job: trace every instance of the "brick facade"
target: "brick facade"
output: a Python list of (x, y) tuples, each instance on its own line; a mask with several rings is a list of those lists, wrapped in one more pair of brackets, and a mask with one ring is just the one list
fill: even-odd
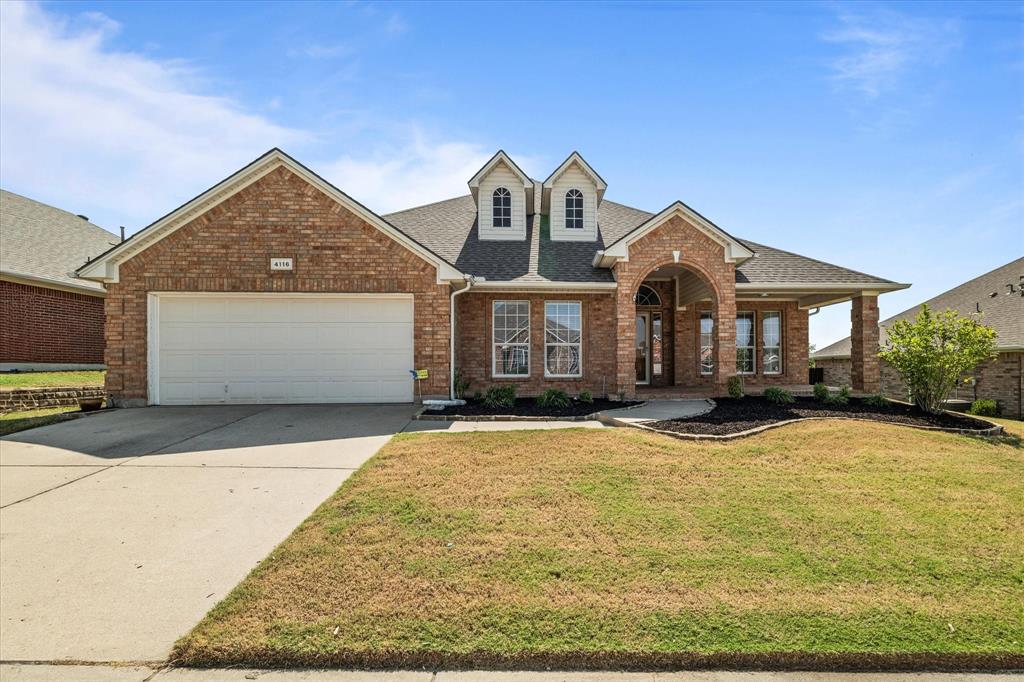
[[(979, 365), (971, 374), (975, 380), (974, 386), (959, 387), (954, 397), (973, 401), (980, 398), (995, 399), (1005, 417), (1022, 418), (1021, 404), (1022, 400), (1022, 368), (1024, 364), (1024, 352), (1002, 352), (993, 360)], [(850, 385), (852, 361), (848, 358), (825, 358), (816, 360), (816, 366), (824, 368), (825, 383), (835, 386)], [(888, 397), (901, 400), (907, 400), (907, 389), (894, 368), (880, 360), (880, 385), (879, 392)]]
[[(147, 293), (176, 291), (227, 292), (410, 293), (414, 294), (415, 324), (414, 338), (416, 367), (430, 369), (430, 378), (421, 387), (424, 396), (447, 395), (449, 371), (449, 285), (437, 283), (436, 268), (285, 168), (281, 166), (120, 265), (120, 282), (109, 285), (106, 303), (106, 390), (120, 404), (139, 404), (147, 399)], [(270, 257), (293, 257), (294, 271), (270, 272)]]
[[(468, 392), (484, 391), (494, 385), (515, 384), (518, 396), (536, 395), (549, 388), (561, 389), (573, 395), (585, 388), (598, 397), (613, 392), (616, 373), (615, 358), (615, 299), (613, 294), (550, 294), (503, 292), (469, 292), (458, 297), (456, 307), (456, 368), (470, 383)], [(582, 376), (577, 379), (544, 377), (544, 302), (557, 300), (581, 301), (582, 331)], [(493, 377), (492, 334), (492, 305), (495, 300), (530, 301), (530, 373), (528, 377), (518, 378)]]
[(676, 264), (672, 251), (681, 251), (678, 264), (700, 275), (713, 292), (713, 305), (718, 319), (715, 357), (719, 360), (715, 375), (715, 384), (724, 387), (728, 377), (735, 372), (735, 265), (725, 260), (723, 246), (678, 216), (674, 216), (629, 246), (629, 260), (617, 262), (613, 269), (618, 283), (616, 303), (617, 334), (617, 391), (629, 396), (635, 395), (635, 294), (649, 273), (661, 266)]
[(15, 363), (99, 364), (103, 362), (104, 335), (104, 305), (102, 297), (6, 281), (0, 281), (0, 363)]

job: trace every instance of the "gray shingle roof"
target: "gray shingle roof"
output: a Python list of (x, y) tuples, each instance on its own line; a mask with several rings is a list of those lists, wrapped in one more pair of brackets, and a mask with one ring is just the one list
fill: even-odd
[(72, 272), (91, 258), (107, 250), (119, 241), (118, 237), (74, 214), (4, 190), (0, 190), (0, 272), (11, 275), (18, 275), (102, 291), (103, 287), (98, 283), (75, 278)]
[[(880, 345), (886, 342), (886, 327), (896, 320), (914, 318), (925, 303), (934, 310), (955, 309), (962, 315), (975, 315), (980, 307), (982, 323), (994, 328), (998, 334), (997, 345), (1000, 349), (1024, 349), (1024, 298), (1020, 294), (1020, 287), (1024, 282), (1024, 256), (971, 280), (889, 318), (880, 322)], [(847, 337), (813, 353), (814, 358), (849, 357), (851, 352), (851, 338)], [(1016, 291), (1009, 295), (1007, 284), (1013, 284)]]
[[(628, 234), (656, 214), (606, 200), (601, 203), (598, 215), (599, 236), (597, 242), (554, 242), (550, 240), (546, 224), (535, 217), (529, 222), (526, 241), (482, 241), (477, 238), (476, 207), (471, 195), (459, 197), (382, 216), (390, 223), (456, 265), (461, 271), (490, 280), (536, 282), (614, 282), (610, 270), (591, 266), (595, 253)], [(887, 280), (745, 240), (740, 240), (757, 255), (736, 267), (737, 283), (799, 283), (803, 284), (860, 283), (892, 284)]]

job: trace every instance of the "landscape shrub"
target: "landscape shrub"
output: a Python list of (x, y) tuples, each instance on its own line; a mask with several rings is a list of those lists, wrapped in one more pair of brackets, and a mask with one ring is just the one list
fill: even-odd
[(795, 399), (791, 393), (784, 389), (776, 387), (769, 387), (764, 390), (763, 395), (765, 399), (774, 404), (791, 404), (795, 402)]
[(994, 356), (996, 332), (972, 317), (961, 317), (956, 310), (949, 309), (935, 314), (924, 304), (915, 320), (897, 320), (888, 327), (886, 346), (878, 355), (897, 371), (908, 388), (912, 400), (923, 410), (932, 414), (940, 412), (962, 375), (971, 371), (980, 363)]
[(482, 400), (484, 405), (490, 408), (507, 407), (513, 407), (515, 403), (516, 393), (516, 388), (513, 384), (503, 386), (495, 386), (488, 388), (484, 395)]
[(567, 393), (561, 390), (552, 388), (546, 390), (537, 397), (537, 402), (540, 407), (547, 409), (555, 408), (558, 409), (567, 407), (571, 402)]
[(819, 382), (813, 386), (813, 395), (815, 399), (821, 402), (826, 402), (830, 395), (829, 390), (827, 385)]
[(969, 410), (970, 414), (981, 416), (997, 416), (999, 412), (999, 408), (997, 402), (992, 399), (978, 399), (973, 402)]
[(741, 377), (734, 375), (728, 378), (727, 383), (727, 390), (730, 397), (738, 399), (743, 397), (744, 395), (743, 385)]
[(874, 408), (883, 408), (889, 405), (889, 399), (880, 394), (874, 394), (863, 398), (864, 404)]
[(577, 399), (581, 402), (587, 404), (593, 403), (593, 396), (589, 390), (583, 389), (578, 394)]
[(844, 406), (849, 403), (850, 395), (850, 389), (847, 385), (840, 388), (838, 393), (834, 395), (828, 395), (824, 401), (827, 405), (836, 406)]
[(466, 392), (472, 382), (463, 375), (461, 371), (457, 370), (455, 373), (454, 390), (454, 397), (457, 399), (464, 399)]

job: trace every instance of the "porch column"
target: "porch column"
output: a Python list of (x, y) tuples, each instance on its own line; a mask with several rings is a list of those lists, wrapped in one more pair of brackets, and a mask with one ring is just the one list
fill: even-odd
[(721, 287), (724, 291), (720, 292), (715, 303), (714, 326), (717, 331), (715, 353), (715, 378), (716, 388), (720, 394), (724, 394), (728, 378), (736, 373), (736, 313), (735, 290), (730, 287)]
[(616, 374), (614, 383), (609, 386), (609, 397), (614, 397), (618, 394), (622, 394), (626, 399), (634, 398), (636, 390), (635, 360), (636, 356), (635, 341), (636, 309), (629, 284), (620, 281), (616, 294)]
[(877, 305), (877, 295), (864, 295), (856, 296), (852, 301), (851, 320), (851, 380), (853, 389), (866, 392), (877, 392), (880, 388), (879, 345), (879, 313)]

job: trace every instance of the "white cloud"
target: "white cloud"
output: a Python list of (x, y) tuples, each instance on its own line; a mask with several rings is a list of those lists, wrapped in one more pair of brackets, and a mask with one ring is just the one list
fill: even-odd
[[(301, 130), (281, 125), (268, 117), (283, 107), (280, 95), (254, 104), (268, 115), (259, 115), (230, 99), (204, 93), (204, 73), (196, 66), (113, 49), (108, 42), (121, 28), (114, 20), (95, 12), (64, 20), (34, 4), (0, 1), (0, 82), (4, 91), (0, 106), (0, 174), (5, 188), (85, 215), (113, 231), (122, 223), (132, 233), (233, 172), (272, 147), (280, 146), (368, 207), (384, 213), (467, 193), (467, 181), (494, 151), (479, 143), (426, 133), (414, 122), (392, 120), (371, 110), (347, 112), (323, 119), (330, 130)], [(516, 158), (524, 165), (534, 160)]]
[(844, 46), (847, 52), (832, 62), (834, 80), (840, 87), (849, 87), (859, 91), (871, 98), (875, 98), (896, 86), (912, 67), (922, 64), (934, 64), (941, 60), (947, 52), (959, 45), (959, 28), (956, 22), (949, 20), (941, 21), (908, 17), (891, 11), (882, 11), (869, 14), (844, 13), (839, 16), (840, 26), (821, 37), (828, 42)]
[(343, 156), (317, 165), (317, 169), (322, 175), (347, 193), (376, 211), (384, 213), (420, 205), (468, 193), (467, 182), (494, 153), (476, 144), (461, 142), (435, 142), (426, 140), (421, 133), (415, 132), (408, 143), (381, 147), (369, 154), (361, 156)]
[(4, 93), (0, 104), (1, 172), (6, 186), (14, 183), (18, 190), (76, 211), (88, 210), (99, 223), (116, 230), (109, 220), (150, 220), (274, 145), (295, 145), (309, 138), (309, 134), (282, 126), (245, 111), (230, 99), (201, 93), (196, 89), (197, 74), (179, 62), (159, 61), (138, 54), (108, 49), (105, 42), (121, 28), (111, 19), (93, 12), (72, 22), (58, 20), (34, 4), (3, 2), (0, 10), (0, 76)]

